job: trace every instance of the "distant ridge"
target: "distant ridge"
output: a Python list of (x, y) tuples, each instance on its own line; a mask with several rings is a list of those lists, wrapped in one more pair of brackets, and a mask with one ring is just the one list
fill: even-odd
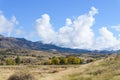
[(83, 49), (76, 49), (64, 48), (51, 44), (44, 44), (41, 42), (40, 41), (34, 42), (27, 40), (24, 38), (19, 38), (9, 37), (5, 37), (2, 35), (0, 35), (0, 48), (16, 49), (20, 49), (18, 48), (23, 49), (21, 48), (26, 49), (36, 50), (51, 51), (65, 52), (70, 53), (101, 53), (105, 54), (106, 53), (110, 54), (113, 53), (120, 52), (120, 51), (109, 51), (105, 50), (101, 51), (96, 50), (92, 51)]

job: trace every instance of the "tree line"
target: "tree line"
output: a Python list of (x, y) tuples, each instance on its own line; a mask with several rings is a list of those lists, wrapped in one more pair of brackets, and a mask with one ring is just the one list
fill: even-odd
[[(68, 56), (66, 57), (55, 57), (49, 58), (49, 60), (40, 64), (42, 65), (63, 65), (76, 64), (81, 64), (85, 62), (86, 63), (92, 62), (94, 60), (92, 59), (87, 59), (86, 61), (83, 59), (78, 57), (72, 56)], [(13, 59), (14, 58), (7, 58), (5, 61), (6, 66), (7, 65), (19, 65), (24, 63), (24, 60), (21, 60), (19, 56), (17, 56), (17, 57)], [(32, 64), (28, 59), (27, 62), (27, 63)], [(37, 65), (41, 65), (39, 64), (37, 64)], [(4, 64), (0, 64), (3, 65), (4, 65)]]
[(60, 65), (73, 64), (79, 64), (83, 63), (83, 59), (82, 59), (78, 57), (71, 56), (67, 57), (53, 57), (49, 60), (49, 64), (52, 65)]
[[(78, 57), (70, 56), (68, 57), (54, 57), (50, 58), (48, 62), (44, 62), (44, 65), (62, 65), (75, 64), (79, 64), (83, 63), (84, 60)], [(17, 65), (21, 64), (21, 61), (19, 56), (18, 55), (15, 59), (9, 58), (6, 60), (6, 65)]]

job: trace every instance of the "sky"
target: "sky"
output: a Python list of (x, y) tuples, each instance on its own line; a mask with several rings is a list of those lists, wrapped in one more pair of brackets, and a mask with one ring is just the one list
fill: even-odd
[(72, 48), (82, 49), (99, 50), (116, 50), (120, 49), (120, 0), (33, 0), (4, 0), (0, 0), (0, 34), (1, 34), (8, 37), (13, 37), (24, 38), (28, 40), (35, 41), (41, 41), (46, 44), (52, 44), (63, 47)]

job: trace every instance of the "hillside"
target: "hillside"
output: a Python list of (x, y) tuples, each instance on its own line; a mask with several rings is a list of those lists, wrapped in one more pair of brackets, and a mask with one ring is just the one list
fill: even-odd
[(51, 74), (47, 76), (45, 76), (41, 79), (39, 80), (119, 80), (120, 78), (120, 61), (119, 63), (120, 59), (120, 54), (116, 54), (118, 55), (113, 55), (109, 57), (108, 58), (93, 62), (88, 64), (82, 65), (78, 67), (77, 66), (72, 68), (70, 68), (64, 71), (58, 72), (60, 73)]
[(113, 53), (120, 52), (119, 50), (117, 51), (113, 51), (101, 50), (103, 51), (96, 50), (92, 50), (80, 49), (76, 49), (66, 48), (58, 46), (51, 44), (45, 44), (40, 41), (33, 42), (25, 39), (26, 38), (21, 38), (9, 37), (5, 37), (2, 35), (0, 35), (0, 48), (15, 49), (26, 49), (35, 50), (50, 51), (55, 51), (63, 53), (73, 53), (77, 54), (84, 53), (89, 53), (93, 54), (96, 53), (105, 54), (109, 54)]
[(35, 42), (30, 41), (25, 39), (26, 38), (19, 38), (9, 37), (5, 37), (1, 35), (0, 36), (0, 48), (15, 49), (28, 49), (35, 50), (50, 51), (52, 50), (62, 52), (78, 53), (85, 52), (90, 52), (87, 50), (80, 50), (78, 49), (74, 50), (76, 49), (64, 48), (60, 47), (50, 44), (45, 44), (39, 41)]

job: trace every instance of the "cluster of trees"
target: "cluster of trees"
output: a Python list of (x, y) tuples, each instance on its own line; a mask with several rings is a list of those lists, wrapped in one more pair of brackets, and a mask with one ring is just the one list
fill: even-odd
[(77, 57), (71, 56), (67, 57), (52, 57), (49, 62), (50, 65), (59, 65), (72, 64), (81, 64), (83, 61), (83, 59)]
[(9, 58), (6, 60), (6, 65), (19, 65), (21, 63), (20, 58), (18, 55), (15, 59)]
[(24, 65), (29, 64), (34, 64), (38, 65), (42, 64), (47, 65), (63, 65), (76, 64), (83, 64), (81, 63), (85, 64), (83, 63), (88, 63), (93, 61), (93, 59), (84, 59), (84, 60), (78, 57), (73, 56), (61, 57), (53, 57), (48, 60), (50, 61), (45, 62), (41, 63), (43, 62), (40, 63), (40, 61), (35, 59), (28, 59), (30, 58), (26, 59), (20, 59), (20, 57), (18, 56), (15, 58), (8, 58), (4, 59), (4, 62), (1, 62), (0, 65), (15, 65), (26, 64)]

